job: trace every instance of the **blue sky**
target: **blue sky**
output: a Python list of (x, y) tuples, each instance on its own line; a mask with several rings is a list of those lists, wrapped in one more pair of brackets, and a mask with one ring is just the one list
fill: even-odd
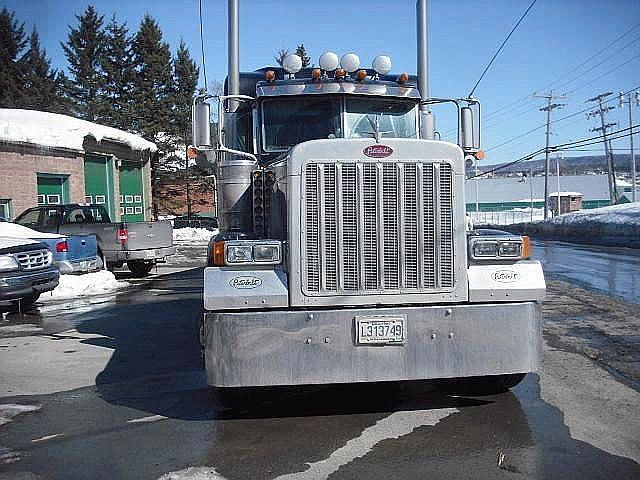
[[(514, 160), (543, 146), (545, 113), (538, 110), (544, 101), (532, 98), (533, 93), (553, 89), (556, 94), (567, 93), (566, 106), (553, 112), (556, 119), (576, 114), (553, 125), (552, 143), (562, 143), (593, 136), (589, 130), (597, 124), (578, 111), (588, 108), (584, 100), (606, 91), (618, 92), (640, 87), (640, 3), (636, 0), (538, 0), (476, 91), (475, 96), (481, 100), (485, 119), (483, 123), (483, 147), (487, 152), (486, 164)], [(323, 51), (332, 50), (342, 54), (353, 51), (359, 54), (364, 64), (369, 64), (375, 55), (383, 53), (391, 55), (394, 72), (415, 72), (415, 0), (325, 0), (318, 2), (282, 0), (240, 0), (241, 26), (241, 69), (251, 70), (273, 63), (273, 56), (279, 48), (295, 49), (297, 43), (303, 42), (315, 62)], [(437, 97), (461, 97), (467, 95), (492, 55), (529, 4), (531, 0), (430, 0), (430, 94)], [(41, 36), (42, 43), (56, 67), (67, 66), (59, 43), (67, 38), (68, 24), (75, 24), (74, 14), (80, 14), (91, 2), (107, 21), (114, 13), (135, 31), (144, 14), (149, 13), (157, 20), (173, 51), (181, 38), (185, 40), (195, 58), (200, 61), (200, 49), (197, 0), (176, 1), (108, 0), (0, 0), (0, 4), (7, 7), (31, 28), (35, 25)], [(223, 80), (226, 73), (226, 0), (203, 0), (206, 62), (208, 82)], [(628, 128), (628, 112), (617, 108), (609, 113), (609, 121), (619, 122), (620, 128)], [(565, 156), (600, 153), (601, 145), (585, 147), (590, 152), (565, 152)], [(627, 138), (613, 143), (615, 149), (629, 149)], [(640, 108), (634, 107), (635, 123), (640, 123)], [(445, 125), (440, 125), (443, 134), (449, 133)]]

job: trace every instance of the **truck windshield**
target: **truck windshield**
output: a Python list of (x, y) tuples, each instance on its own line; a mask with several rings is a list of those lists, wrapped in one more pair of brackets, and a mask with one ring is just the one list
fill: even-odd
[[(333, 138), (373, 138), (377, 127), (382, 138), (417, 138), (416, 117), (416, 103), (412, 101), (367, 97), (356, 98), (332, 96), (311, 96), (304, 97), (277, 98), (265, 100), (262, 105), (263, 119), (263, 146), (267, 152), (284, 151), (295, 145), (309, 140)], [(343, 125), (342, 111), (347, 125)]]
[(416, 104), (412, 102), (367, 98), (346, 98), (346, 138), (370, 138), (374, 136), (376, 128), (382, 138), (417, 138), (416, 117)]
[(315, 96), (313, 97), (302, 97), (268, 100), (263, 103), (264, 145), (266, 151), (279, 151), (286, 150), (290, 147), (308, 140), (341, 137), (340, 120), (340, 99), (335, 97), (327, 97)]

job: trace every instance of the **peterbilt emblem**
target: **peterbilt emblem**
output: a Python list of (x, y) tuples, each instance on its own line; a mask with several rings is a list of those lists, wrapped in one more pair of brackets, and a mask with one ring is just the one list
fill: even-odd
[(382, 158), (390, 156), (393, 152), (392, 148), (386, 145), (372, 145), (367, 147), (363, 150), (363, 154), (369, 157), (374, 158)]
[(237, 276), (239, 277), (234, 277), (229, 281), (229, 285), (234, 288), (239, 289), (252, 289), (261, 286), (262, 280), (259, 278), (251, 276)]
[(492, 273), (491, 277), (494, 281), (502, 283), (511, 283), (519, 281), (522, 278), (519, 272), (508, 270), (500, 270)]

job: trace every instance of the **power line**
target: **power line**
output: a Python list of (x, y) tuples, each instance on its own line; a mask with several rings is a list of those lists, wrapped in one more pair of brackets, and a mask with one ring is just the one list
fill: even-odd
[(500, 46), (487, 65), (483, 71), (480, 77), (472, 89), (468, 96), (468, 97), (472, 97), (474, 92), (485, 75), (510, 38), (515, 31), (535, 4), (537, 0), (533, 0), (532, 2), (517, 22)]
[[(505, 164), (500, 165), (497, 167), (467, 178), (471, 179), (493, 173), (524, 161), (531, 160), (536, 156), (545, 152), (545, 148), (541, 148), (537, 150)], [(568, 150), (572, 147), (581, 147), (601, 143), (603, 138), (603, 135), (596, 136), (553, 146), (553, 151), (563, 151)], [(609, 139), (613, 140), (627, 137), (630, 135), (635, 135), (639, 131), (633, 131), (640, 127), (640, 123), (630, 127), (613, 132), (610, 134)], [(623, 134), (621, 133), (629, 131), (629, 133)]]
[(205, 55), (203, 35), (203, 28), (202, 5), (202, 0), (199, 0), (199, 11), (200, 33), (201, 48), (202, 58), (202, 64), (204, 80), (204, 85), (206, 91), (207, 89), (207, 79), (206, 70)]
[[(546, 90), (555, 85), (558, 81), (562, 80), (588, 63), (599, 56), (608, 49), (635, 30), (640, 26), (640, 22), (630, 28), (596, 53), (586, 58), (585, 60), (575, 67), (558, 77), (548, 84), (538, 89), (537, 91)], [(531, 97), (527, 95), (516, 100), (487, 114), (484, 120), (488, 120), (496, 116), (501, 116), (507, 112), (501, 113), (506, 110), (512, 110), (512, 107), (519, 108), (523, 102), (528, 100), (531, 101)], [(578, 77), (574, 77), (571, 81), (575, 80), (586, 72), (581, 73)], [(616, 52), (608, 57), (610, 58), (618, 52)], [(634, 43), (637, 39), (631, 42)]]

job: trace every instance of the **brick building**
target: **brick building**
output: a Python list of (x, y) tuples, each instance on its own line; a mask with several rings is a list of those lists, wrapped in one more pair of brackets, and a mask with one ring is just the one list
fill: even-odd
[(82, 203), (103, 204), (113, 219), (133, 221), (146, 220), (151, 217), (151, 177), (150, 162), (157, 149), (155, 145), (134, 134), (63, 115), (21, 109), (0, 109), (0, 217), (12, 219), (24, 210), (39, 204)]

